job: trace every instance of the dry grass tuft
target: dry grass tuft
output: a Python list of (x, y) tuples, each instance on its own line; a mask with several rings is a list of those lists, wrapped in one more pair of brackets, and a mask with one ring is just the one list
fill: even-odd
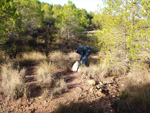
[(70, 70), (73, 62), (75, 61), (73, 60), (75, 59), (71, 58), (71, 54), (64, 54), (63, 52), (59, 51), (55, 51), (50, 53), (49, 54), (49, 60), (53, 62), (56, 66), (58, 69), (66, 70)]
[(69, 58), (72, 64), (73, 61), (74, 63), (79, 57), (80, 59), (80, 55), (76, 53), (72, 52), (70, 52), (70, 54), (69, 52), (67, 56), (69, 57)]
[(136, 110), (141, 112), (139, 113), (141, 113), (144, 112), (142, 113), (150, 112), (150, 107), (149, 109), (150, 103), (150, 75), (149, 77), (150, 73), (147, 69), (142, 69), (138, 67), (133, 67), (131, 71), (127, 76), (126, 86), (121, 96), (123, 98), (124, 98), (136, 108), (138, 109)]
[(134, 67), (131, 71), (132, 72), (128, 73), (127, 77), (128, 79), (129, 84), (128, 82), (128, 84), (136, 85), (141, 84), (141, 85), (145, 84), (150, 83), (150, 75), (149, 77), (150, 73), (146, 68), (142, 69), (138, 67)]
[(38, 52), (32, 51), (34, 52), (30, 52), (22, 53), (22, 54), (20, 57), (18, 54), (17, 58), (19, 61), (21, 67), (34, 66), (38, 64), (38, 63), (47, 59), (46, 55), (40, 52)]
[(46, 88), (44, 89), (42, 94), (42, 98), (46, 98), (50, 97), (50, 99), (52, 99), (61, 94), (65, 92), (66, 90), (67, 92), (68, 87), (67, 89), (67, 85), (65, 81), (63, 80), (65, 79), (57, 79), (53, 82), (56, 82), (54, 83), (52, 88)]
[(23, 78), (25, 75), (25, 69), (23, 69), (20, 71), (19, 71), (16, 69), (14, 69), (11, 63), (7, 63), (9, 64), (3, 64), (1, 67), (1, 88), (4, 95), (6, 97), (9, 99), (16, 99), (21, 96), (22, 96), (24, 91), (23, 90), (23, 82), (24, 84)]
[(46, 58), (46, 55), (40, 52), (38, 52), (32, 51), (34, 52), (24, 53), (22, 55), (22, 60), (24, 60), (29, 61), (27, 60), (32, 61), (37, 61), (46, 60), (47, 56)]
[(60, 94), (64, 92), (66, 89), (67, 91), (67, 86), (63, 78), (57, 77), (56, 75), (56, 71), (55, 71), (56, 69), (54, 65), (55, 64), (50, 63), (46, 61), (44, 61), (40, 63), (37, 67), (37, 80), (39, 83), (40, 84), (44, 87), (43, 88), (42, 98), (45, 98), (50, 97), (51, 99), (55, 97), (55, 96)]
[(79, 74), (80, 72), (83, 76), (84, 75), (89, 78), (100, 78), (100, 75), (101, 71), (98, 65), (91, 65), (88, 67), (84, 66), (80, 66), (78, 72), (79, 70)]
[(45, 83), (52, 84), (52, 82), (54, 78), (53, 75), (54, 77), (55, 72), (55, 68), (53, 64), (51, 63), (46, 62), (48, 61), (44, 61), (42, 62), (36, 67), (37, 69), (37, 76), (38, 74), (37, 79), (39, 82), (40, 83)]
[(58, 78), (55, 82), (55, 87), (54, 87), (52, 92), (54, 95), (58, 95), (62, 93), (67, 90), (67, 85), (63, 78), (59, 79)]
[(65, 79), (57, 79), (55, 80), (53, 79), (54, 82), (53, 87), (49, 88), (49, 87), (43, 89), (42, 98), (48, 98), (48, 96), (51, 100), (52, 99), (66, 91), (67, 91), (68, 87), (67, 89), (67, 85), (65, 81), (63, 80)]

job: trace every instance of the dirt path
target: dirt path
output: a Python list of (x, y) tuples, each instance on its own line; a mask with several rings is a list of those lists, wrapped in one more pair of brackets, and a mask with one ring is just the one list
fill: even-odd
[(28, 75), (26, 75), (25, 80), (25, 85), (27, 85), (30, 90), (30, 92), (31, 98), (27, 99), (28, 98), (19, 98), (18, 100), (7, 103), (4, 104), (6, 105), (2, 106), (6, 108), (4, 109), (9, 112), (24, 112), (31, 113), (29, 112), (36, 113), (49, 113), (54, 112), (57, 107), (60, 105), (58, 104), (65, 104), (69, 102), (73, 101), (79, 98), (83, 91), (87, 90), (90, 88), (86, 85), (85, 85), (86, 83), (82, 81), (81, 76), (80, 74), (76, 73), (69, 72), (65, 73), (63, 73), (64, 78), (67, 83), (68, 88), (67, 92), (64, 93), (53, 99), (48, 98), (46, 99), (42, 99), (40, 95), (41, 91), (42, 90), (38, 87), (37, 86), (35, 77), (37, 76), (33, 74), (33, 67), (28, 67)]
[[(35, 102), (33, 103), (37, 103), (39, 102), (41, 103), (39, 107), (39, 105), (34, 105), (37, 106), (38, 106), (38, 107), (35, 112), (36, 113), (41, 112), (50, 113), (55, 111), (59, 105), (60, 104), (67, 104), (68, 102), (76, 100), (81, 94), (83, 90), (87, 90), (85, 89), (83, 89), (84, 82), (83, 84), (79, 74), (77, 73), (65, 73), (65, 75), (64, 76), (68, 86), (68, 90), (67, 92), (62, 94), (56, 98), (52, 99), (53, 100), (49, 99), (43, 100), (39, 98), (36, 98)], [(42, 109), (43, 108), (45, 109)]]
[[(82, 78), (83, 76), (78, 73), (68, 72), (65, 73), (62, 73), (67, 83), (68, 88), (67, 92), (64, 93), (53, 99), (48, 98), (44, 99), (40, 97), (41, 89), (36, 85), (36, 81), (35, 79), (36, 75), (32, 74), (33, 73), (28, 73), (28, 75), (26, 75), (26, 83), (30, 89), (30, 90), (32, 97), (28, 99), (26, 98), (19, 98), (18, 100), (11, 102), (8, 103), (3, 106), (5, 109), (5, 111), (15, 113), (17, 112), (22, 113), (55, 113), (60, 104), (65, 105), (71, 102), (85, 100), (91, 105), (94, 107), (96, 106), (94, 105), (101, 105), (105, 112), (110, 113), (115, 113), (111, 105), (112, 96), (106, 94), (96, 93), (99, 92), (96, 88), (98, 86), (93, 86), (88, 83), (87, 80), (86, 80)], [(33, 67), (27, 68), (31, 71), (30, 72), (33, 70)], [(111, 82), (114, 83), (114, 80), (111, 79), (112, 80)], [(109, 79), (106, 79), (110, 82), (109, 77)]]
[(54, 112), (57, 108), (59, 104), (66, 104), (72, 101), (78, 100), (80, 96), (81, 96), (83, 92), (89, 89), (89, 87), (85, 87), (85, 84), (87, 84), (83, 82), (81, 78), (81, 75), (77, 73), (65, 73), (67, 74), (63, 76), (65, 76), (66, 83), (67, 81), (68, 90), (67, 92), (61, 95), (57, 98), (53, 100), (49, 103), (49, 106), (52, 106), (50, 107), (48, 107), (45, 112)]

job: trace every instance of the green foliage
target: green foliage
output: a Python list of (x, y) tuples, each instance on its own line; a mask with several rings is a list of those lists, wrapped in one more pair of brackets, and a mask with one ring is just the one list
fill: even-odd
[(143, 16), (149, 18), (150, 18), (150, 8), (149, 3), (150, 5), (150, 0), (142, 0), (141, 2), (142, 8), (143, 6), (142, 12)]
[[(57, 32), (57, 36), (58, 38), (59, 34), (64, 38), (69, 39), (80, 36), (83, 29), (89, 27), (89, 15), (86, 10), (82, 9), (80, 10), (70, 1), (67, 2), (69, 3), (63, 6), (59, 5), (50, 5), (46, 3), (41, 3), (37, 0), (4, 0), (0, 1), (0, 8), (1, 6), (0, 13), (1, 13), (0, 18), (0, 33), (1, 37), (0, 38), (1, 44), (4, 44), (2, 48), (3, 49), (4, 49), (6, 53), (15, 57), (17, 53), (18, 55), (18, 49), (16, 49), (21, 47), (15, 44), (18, 40), (21, 41), (21, 44), (28, 44), (28, 40), (33, 40), (36, 42), (37, 37), (42, 37), (42, 39), (44, 39), (46, 45), (46, 49), (44, 50), (48, 51), (53, 40), (56, 36), (56, 26), (58, 27), (60, 32), (58, 34)], [(33, 39), (29, 39), (26, 37), (29, 37), (26, 35), (30, 35)]]
[(54, 24), (54, 20), (52, 16), (53, 13), (52, 8), (54, 6), (46, 4), (45, 4), (42, 9), (43, 12), (44, 10), (44, 21), (50, 24)]
[(89, 22), (88, 15), (87, 11), (83, 9), (81, 10), (80, 10), (77, 8), (76, 7), (71, 1), (68, 1), (68, 4), (63, 6), (62, 12), (61, 10), (59, 16), (56, 16), (59, 18), (56, 18), (56, 25), (60, 30), (60, 36), (67, 39), (68, 40), (72, 38), (80, 36), (80, 30), (81, 32), (83, 28), (87, 28), (89, 26)]
[(96, 27), (100, 29), (102, 29), (102, 24), (101, 26), (102, 22), (103, 20), (104, 22), (102, 15), (100, 15), (99, 13), (97, 14), (93, 17), (92, 22), (94, 25)]
[(11, 37), (11, 38), (15, 38), (17, 37), (19, 32), (21, 28), (20, 24), (19, 24), (21, 21), (21, 17), (20, 13), (16, 11), (16, 8), (14, 3), (13, 0), (1, 0), (0, 3), (0, 8), (1, 6), (0, 12), (1, 16), (0, 14), (0, 35), (2, 36), (0, 40), (1, 45), (2, 44)]
[(78, 14), (79, 16), (79, 11), (71, 1), (68, 1), (68, 5), (65, 5), (63, 8), (63, 9), (60, 14), (58, 19), (56, 20), (56, 24), (59, 29), (60, 29), (60, 33), (61, 37), (66, 38), (68, 41), (71, 37), (72, 39), (80, 29), (81, 29), (79, 25), (79, 18)]
[[(103, 12), (94, 16), (93, 21), (96, 21), (100, 23), (102, 27), (100, 28), (103, 28), (99, 30), (94, 34), (98, 37), (99, 43), (102, 47), (102, 51), (104, 51), (105, 55), (103, 58), (108, 60), (108, 64), (112, 64), (112, 66), (114, 66), (120, 62), (120, 64), (124, 65), (128, 65), (132, 64), (138, 60), (138, 59), (145, 60), (141, 58), (141, 54), (142, 54), (144, 49), (144, 53), (148, 53), (149, 41), (149, 24), (146, 22), (149, 22), (148, 15), (147, 17), (143, 16), (143, 9), (145, 13), (147, 11), (146, 10), (144, 6), (140, 0), (132, 1), (134, 0), (129, 1), (119, 0), (114, 1), (110, 0), (104, 0), (107, 5), (102, 11)], [(144, 2), (148, 3), (148, 0)], [(99, 20), (98, 18), (97, 16), (99, 16)]]
[(44, 13), (41, 9), (41, 4), (37, 1), (39, 0), (31, 0), (33, 1), (27, 0), (16, 0), (15, 2), (17, 5), (17, 10), (20, 14), (21, 12), (22, 17), (22, 21), (21, 25), (25, 28), (25, 31), (29, 31), (27, 32), (33, 33), (34, 30), (41, 27), (43, 24), (44, 18), (43, 13)]
[(79, 13), (80, 25), (84, 28), (88, 28), (89, 27), (89, 23), (90, 19), (88, 18), (88, 14), (86, 10), (85, 9), (81, 9), (80, 11), (79, 9)]
[(57, 18), (60, 14), (63, 8), (61, 5), (54, 5), (52, 9), (53, 13), (53, 18), (56, 19), (57, 19)]

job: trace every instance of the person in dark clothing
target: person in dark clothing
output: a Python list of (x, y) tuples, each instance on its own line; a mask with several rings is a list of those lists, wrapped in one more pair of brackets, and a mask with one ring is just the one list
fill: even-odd
[(90, 47), (86, 46), (79, 46), (73, 51), (75, 52), (79, 54), (80, 54), (80, 58), (77, 60), (81, 61), (81, 64), (84, 65), (85, 65), (87, 59), (90, 54), (91, 54), (92, 50)]

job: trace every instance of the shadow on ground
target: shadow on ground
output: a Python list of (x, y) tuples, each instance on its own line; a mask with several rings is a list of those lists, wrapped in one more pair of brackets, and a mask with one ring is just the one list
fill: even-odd
[(93, 102), (88, 102), (82, 101), (84, 102), (72, 102), (68, 105), (61, 105), (57, 108), (58, 109), (52, 112), (53, 113), (104, 113), (104, 111), (101, 107), (101, 105), (97, 104), (99, 105), (93, 106)]

